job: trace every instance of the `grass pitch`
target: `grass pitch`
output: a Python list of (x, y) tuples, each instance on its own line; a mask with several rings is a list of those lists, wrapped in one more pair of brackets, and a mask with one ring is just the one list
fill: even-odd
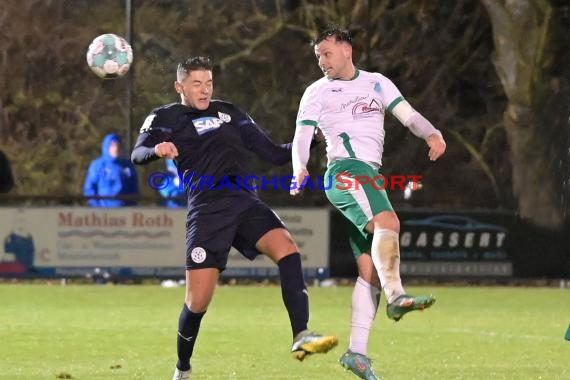
[[(162, 288), (158, 286), (24, 285), (1, 284), (0, 292), (0, 379), (13, 380), (73, 379), (170, 380), (175, 362), (175, 341), (178, 315), (185, 291), (181, 288)], [(570, 342), (562, 339), (570, 321), (570, 290), (545, 288), (473, 287), (407, 288), (410, 293), (431, 292), (437, 296), (437, 303), (427, 311), (410, 313), (397, 323), (386, 319), (383, 301), (370, 338), (369, 353), (378, 374), (385, 380), (444, 379), (570, 379)], [(318, 332), (335, 333), (340, 336), (341, 344), (327, 355), (316, 355), (301, 363), (291, 359), (289, 352), (291, 341), (289, 324), (278, 286), (221, 286), (217, 290), (213, 303), (204, 319), (194, 352), (192, 379), (236, 380), (295, 379), (304, 380), (357, 379), (339, 366), (337, 360), (348, 344), (350, 317), (351, 287), (310, 288), (311, 314), (310, 327)]]

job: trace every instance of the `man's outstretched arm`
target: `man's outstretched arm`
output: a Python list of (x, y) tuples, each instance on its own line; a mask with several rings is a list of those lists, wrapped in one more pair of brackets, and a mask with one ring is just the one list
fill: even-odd
[(416, 136), (425, 140), (430, 148), (428, 155), (430, 160), (434, 161), (444, 154), (446, 148), (446, 144), (440, 131), (433, 126), (426, 118), (414, 109), (407, 101), (402, 98), (393, 108), (391, 111), (394, 116)]

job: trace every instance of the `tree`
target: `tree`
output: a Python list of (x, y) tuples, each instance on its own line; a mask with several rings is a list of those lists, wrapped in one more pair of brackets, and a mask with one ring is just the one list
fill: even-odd
[(517, 199), (519, 214), (539, 225), (549, 227), (560, 227), (563, 223), (563, 206), (561, 170), (562, 155), (566, 148), (561, 133), (568, 117), (568, 31), (563, 31), (553, 5), (547, 0), (482, 0), (492, 20), (495, 45), (493, 61), (509, 102), (504, 117), (512, 167), (513, 191)]
[[(229, 100), (248, 112), (279, 142), (291, 141), (298, 104), (305, 87), (321, 75), (309, 42), (321, 27), (331, 22), (348, 27), (355, 37), (355, 57), (359, 68), (384, 73), (394, 81), (413, 105), (443, 131), (448, 143), (448, 153), (433, 166), (426, 158), (426, 145), (388, 116), (384, 169), (387, 174), (424, 174), (424, 189), (412, 198), (416, 205), (446, 208), (485, 208), (522, 209), (521, 214), (543, 220), (555, 213), (561, 186), (552, 175), (559, 152), (548, 148), (561, 140), (561, 124), (568, 101), (568, 83), (555, 68), (570, 67), (566, 56), (549, 47), (531, 61), (544, 77), (533, 77), (532, 101), (525, 103), (506, 90), (503, 75), (512, 69), (497, 70), (489, 58), (493, 48), (493, 33), (499, 33), (481, 0), (457, 0), (449, 3), (426, 0), (253, 0), (234, 2), (219, 0), (196, 0), (188, 1), (134, 1), (134, 63), (131, 73), (133, 80), (133, 135), (153, 107), (178, 100), (172, 88), (176, 62), (189, 55), (210, 55), (215, 63), (215, 96)], [(88, 162), (99, 154), (101, 137), (108, 132), (126, 131), (125, 80), (101, 81), (90, 72), (85, 62), (85, 50), (94, 37), (105, 32), (124, 33), (124, 2), (116, 0), (79, 1), (0, 0), (0, 146), (12, 158), (16, 185), (11, 195), (78, 196)], [(516, 125), (525, 133), (505, 129), (513, 120), (502, 117), (505, 108), (517, 110), (522, 105), (534, 111), (543, 110), (531, 128), (519, 118)], [(150, 172), (165, 169), (161, 161), (138, 169), (145, 196), (156, 194), (144, 181)], [(553, 12), (545, 25), (544, 41), (567, 40), (554, 26), (557, 12)], [(548, 156), (543, 165), (525, 158), (525, 135), (538, 145), (533, 153)], [(255, 174), (290, 175), (290, 167), (273, 168), (253, 160)], [(487, 1), (486, 6), (500, 8), (514, 26), (518, 22), (506, 10), (514, 3), (543, 4), (537, 0), (507, 3)], [(526, 182), (525, 165), (532, 165), (540, 177), (532, 192), (519, 184)], [(311, 173), (321, 175), (326, 164), (322, 147), (313, 155)], [(261, 193), (270, 203), (291, 204), (287, 191)], [(299, 201), (306, 206), (328, 204), (322, 193), (316, 191)], [(516, 85), (525, 86), (523, 70), (516, 66)], [(393, 192), (390, 199), (405, 206), (401, 192)], [(536, 194), (544, 198), (538, 210), (531, 208)], [(512, 191), (515, 164), (517, 204)], [(549, 123), (538, 134), (539, 123)], [(560, 217), (547, 223), (556, 225)]]

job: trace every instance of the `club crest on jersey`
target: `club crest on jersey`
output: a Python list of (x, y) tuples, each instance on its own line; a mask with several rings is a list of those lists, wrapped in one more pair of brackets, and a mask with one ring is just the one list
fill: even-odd
[(218, 115), (221, 120), (226, 123), (229, 123), (231, 120), (231, 116), (227, 114), (222, 112), (218, 112)]
[(382, 90), (381, 86), (379, 82), (375, 82), (374, 86), (374, 90), (375, 92), (380, 93)]
[(199, 136), (200, 135), (212, 131), (219, 128), (224, 122), (224, 121), (218, 118), (212, 116), (204, 117), (192, 120), (192, 122)]
[(382, 112), (380, 105), (374, 98), (369, 104), (362, 102), (357, 103), (353, 106), (352, 111), (353, 118), (356, 119), (371, 117), (375, 116)]

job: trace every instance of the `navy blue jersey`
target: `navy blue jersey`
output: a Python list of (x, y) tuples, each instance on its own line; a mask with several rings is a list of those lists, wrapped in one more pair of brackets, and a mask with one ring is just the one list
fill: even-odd
[[(239, 183), (250, 174), (245, 166), (246, 159), (245, 150), (252, 151), (264, 160), (279, 165), (289, 162), (291, 158), (291, 144), (276, 145), (248, 115), (230, 103), (216, 100), (212, 100), (207, 110), (199, 110), (177, 103), (170, 104), (157, 108), (148, 116), (143, 125), (131, 156), (134, 164), (145, 164), (159, 158), (154, 151), (155, 145), (162, 142), (172, 142), (177, 148), (179, 156), (174, 160), (179, 173), (183, 173), (182, 179), (188, 196), (188, 208), (191, 209), (226, 196), (234, 199), (240, 192), (240, 197), (247, 194), (257, 199), (255, 192), (247, 187), (227, 186), (228, 179), (237, 178)], [(226, 186), (220, 187), (220, 182)]]

